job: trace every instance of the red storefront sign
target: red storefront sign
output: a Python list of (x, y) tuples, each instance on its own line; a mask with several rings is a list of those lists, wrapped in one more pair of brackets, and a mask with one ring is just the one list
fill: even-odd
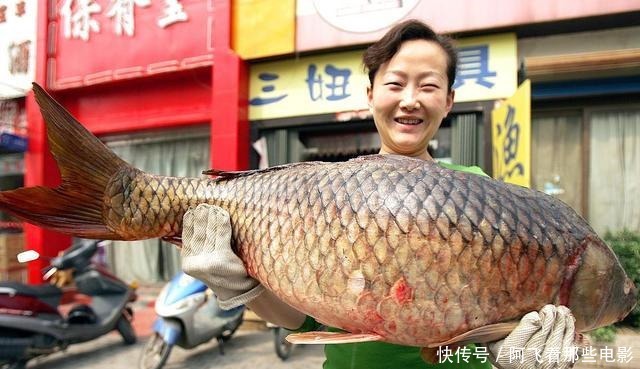
[(55, 16), (50, 23), (50, 40), (48, 63), (48, 86), (54, 90), (140, 77), (212, 65), (213, 61), (213, 38), (214, 0), (58, 0), (55, 5)]

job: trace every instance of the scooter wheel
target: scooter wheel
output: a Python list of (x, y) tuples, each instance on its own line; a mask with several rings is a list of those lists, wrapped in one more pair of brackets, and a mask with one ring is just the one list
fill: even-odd
[(283, 361), (287, 360), (290, 356), (293, 348), (293, 344), (287, 341), (286, 340), (286, 336), (291, 332), (281, 327), (277, 327), (274, 329), (275, 339), (275, 350), (278, 357)]
[(0, 368), (9, 369), (25, 369), (26, 367), (27, 361), (25, 360), (19, 360), (4, 364), (5, 366), (0, 365)]
[(118, 321), (115, 329), (119, 332), (122, 337), (125, 344), (130, 345), (136, 343), (137, 337), (129, 319), (123, 315)]
[(149, 339), (143, 348), (141, 357), (139, 363), (139, 369), (160, 369), (166, 362), (171, 352), (172, 346), (166, 343), (160, 335), (156, 331)]

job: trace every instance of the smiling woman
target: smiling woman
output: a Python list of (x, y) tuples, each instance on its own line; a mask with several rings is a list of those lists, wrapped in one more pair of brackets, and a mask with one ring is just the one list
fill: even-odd
[(435, 135), (442, 122), (453, 106), (454, 92), (451, 87), (455, 78), (456, 55), (448, 39), (434, 33), (431, 29), (423, 27), (419, 22), (405, 24), (404, 28), (396, 27), (365, 52), (363, 60), (369, 72), (370, 85), (367, 90), (368, 101), (376, 127), (381, 138), (381, 153), (392, 153), (425, 159), (432, 159), (427, 150), (428, 143)]
[(369, 103), (382, 144), (381, 153), (391, 153), (426, 159), (432, 159), (427, 150), (428, 143), (434, 136), (443, 120), (452, 108), (454, 93), (449, 87), (446, 73), (447, 57), (443, 48), (433, 41), (421, 40), (411, 40), (402, 44), (398, 51), (388, 62), (381, 65), (375, 76), (372, 84), (367, 91)]

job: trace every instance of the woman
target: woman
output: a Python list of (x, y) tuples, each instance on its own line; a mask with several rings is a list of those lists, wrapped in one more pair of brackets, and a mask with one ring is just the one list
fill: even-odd
[[(452, 88), (456, 73), (457, 63), (456, 53), (449, 39), (436, 33), (423, 23), (416, 21), (408, 21), (397, 25), (365, 52), (363, 60), (369, 75), (370, 85), (367, 89), (368, 102), (381, 142), (380, 154), (397, 154), (433, 161), (427, 149), (428, 144), (453, 106), (455, 92)], [(265, 320), (292, 330), (309, 331), (318, 329), (319, 325), (313, 318), (306, 316), (278, 299), (247, 274), (242, 263), (229, 246), (230, 229), (228, 214), (220, 208), (202, 205), (185, 215), (183, 237), (183, 267), (186, 272), (206, 282), (215, 292), (225, 309), (244, 303)], [(432, 367), (422, 359), (420, 348), (395, 345), (382, 342), (325, 345), (326, 360), (323, 368), (375, 369), (380, 368), (419, 368)], [(433, 365), (438, 368), (492, 368), (485, 356), (471, 354), (467, 362), (448, 362)], [(567, 309), (552, 309), (552, 315), (562, 321), (562, 335), (573, 338), (573, 330), (564, 328), (564, 320), (573, 321)], [(485, 175), (479, 168), (440, 164), (451, 169)], [(489, 347), (495, 361), (503, 341), (498, 345)], [(520, 349), (530, 348), (518, 333)], [(206, 238), (205, 227), (209, 235), (215, 234), (216, 242)], [(502, 363), (508, 355), (502, 349)]]

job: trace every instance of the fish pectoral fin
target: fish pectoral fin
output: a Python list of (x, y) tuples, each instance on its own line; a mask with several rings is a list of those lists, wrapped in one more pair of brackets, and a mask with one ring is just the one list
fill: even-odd
[(429, 364), (436, 364), (438, 361), (438, 348), (423, 347), (422, 349), (421, 347), (420, 355), (424, 362), (428, 363)]
[(287, 341), (294, 344), (334, 344), (353, 343), (377, 341), (382, 340), (382, 336), (375, 334), (359, 334), (335, 332), (327, 332), (313, 331), (311, 332), (297, 333), (291, 334), (286, 337)]
[(450, 346), (454, 344), (459, 346), (471, 343), (484, 343), (496, 341), (504, 338), (514, 330), (519, 323), (520, 322), (516, 321), (514, 322), (498, 323), (480, 327), (464, 333), (446, 341), (433, 344), (428, 346), (430, 348), (436, 348), (442, 346)]
[[(445, 358), (440, 357), (441, 352), (440, 347), (423, 347), (420, 351), (420, 355), (424, 362), (431, 364), (438, 364), (444, 362)], [(449, 352), (453, 353), (460, 346), (454, 345), (452, 346), (448, 346)]]

